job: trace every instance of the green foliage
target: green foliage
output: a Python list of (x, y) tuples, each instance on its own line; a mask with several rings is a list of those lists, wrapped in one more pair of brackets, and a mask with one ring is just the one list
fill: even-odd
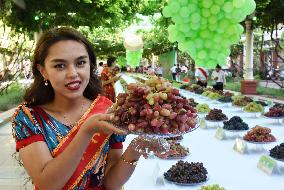
[(0, 111), (5, 111), (14, 107), (23, 101), (24, 89), (20, 87), (21, 86), (17, 83), (15, 83), (11, 86), (10, 86), (7, 92), (8, 92), (6, 95), (6, 93), (0, 96)]

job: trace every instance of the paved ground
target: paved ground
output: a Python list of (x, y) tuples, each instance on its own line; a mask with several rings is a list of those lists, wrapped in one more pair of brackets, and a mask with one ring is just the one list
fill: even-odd
[(29, 183), (25, 186), (24, 184), (27, 177), (24, 168), (19, 166), (18, 162), (12, 157), (13, 153), (15, 153), (15, 143), (11, 133), (11, 126), (10, 128), (11, 123), (8, 123), (3, 126), (0, 126), (0, 158), (0, 190), (29, 190), (33, 189), (30, 183)]
[[(260, 86), (265, 87), (277, 89), (281, 89), (280, 88), (277, 84), (273, 82), (268, 80), (269, 81), (261, 80), (259, 83)], [(282, 84), (281, 81), (276, 81), (280, 83), (278, 84)], [(283, 85), (284, 87), (284, 82)]]

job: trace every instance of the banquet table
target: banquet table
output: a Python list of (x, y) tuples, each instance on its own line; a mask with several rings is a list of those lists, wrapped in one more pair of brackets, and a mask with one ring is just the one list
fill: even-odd
[[(232, 149), (236, 140), (234, 137), (223, 140), (219, 140), (215, 138), (216, 128), (210, 127), (207, 129), (200, 128), (184, 135), (181, 144), (189, 148), (190, 155), (181, 160), (191, 162), (202, 162), (208, 173), (209, 178), (203, 185), (218, 184), (228, 190), (284, 190), (284, 172), (269, 175), (265, 173), (257, 167), (259, 160), (262, 155), (268, 155), (269, 150), (280, 143), (284, 142), (284, 123), (278, 123), (271, 119), (262, 116), (254, 117), (237, 108), (213, 101), (205, 97), (190, 92), (186, 90), (180, 90), (181, 95), (187, 98), (194, 98), (197, 103), (207, 103), (211, 109), (214, 108), (222, 109), (229, 119), (234, 116), (240, 116), (251, 128), (257, 125), (268, 127), (272, 130), (272, 134), (277, 138), (277, 142), (261, 145), (247, 143), (248, 153), (240, 153)], [(166, 171), (179, 160), (166, 160), (151, 156), (147, 159), (141, 157), (137, 166), (133, 174), (124, 187), (125, 190), (164, 190), (191, 189), (195, 190), (200, 189), (201, 185), (193, 186), (179, 186), (166, 181), (163, 177), (163, 173)], [(137, 81), (128, 75), (122, 75), (122, 78), (129, 84)], [(124, 150), (135, 136), (136, 135), (128, 135), (124, 144)], [(114, 85), (117, 93), (124, 92), (119, 81)], [(279, 168), (284, 168), (284, 162), (276, 161)], [(266, 150), (266, 151), (259, 152), (259, 145)], [(242, 136), (247, 132), (242, 132), (238, 134)], [(227, 137), (232, 135), (228, 132), (226, 132)], [(264, 108), (268, 110), (269, 106)]]

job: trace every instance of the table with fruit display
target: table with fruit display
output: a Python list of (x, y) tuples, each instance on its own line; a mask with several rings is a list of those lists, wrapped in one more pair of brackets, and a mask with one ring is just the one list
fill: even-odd
[[(256, 102), (251, 104), (252, 100), (246, 97), (239, 97), (218, 92), (211, 93), (212, 99), (205, 97), (203, 92), (207, 92), (206, 96), (209, 96), (208, 89), (204, 90), (197, 86), (193, 86), (188, 89), (184, 89), (177, 91), (169, 91), (178, 97), (171, 97), (170, 93), (163, 92), (163, 88), (169, 85), (163, 78), (159, 84), (160, 79), (156, 78), (147, 82), (146, 80), (144, 85), (150, 86), (149, 90), (155, 88), (156, 92), (151, 95), (142, 95), (150, 106), (146, 107), (146, 111), (140, 111), (134, 120), (130, 115), (135, 115), (137, 111), (129, 108), (134, 106), (127, 107), (129, 115), (125, 116), (120, 115), (116, 119), (115, 123), (129, 132), (125, 142), (124, 149), (137, 134), (167, 134), (172, 133), (179, 134), (183, 134), (182, 137), (174, 136), (168, 138), (172, 152), (168, 155), (150, 155), (148, 159), (141, 157), (137, 166), (133, 174), (124, 187), (125, 190), (153, 189), (164, 190), (187, 189), (206, 189), (205, 186), (212, 186), (208, 189), (223, 189), (219, 187), (223, 187), (229, 190), (252, 189), (264, 190), (271, 189), (280, 190), (284, 185), (284, 125), (282, 121), (275, 123), (275, 117), (279, 120), (284, 116), (284, 105), (266, 105)], [(271, 175), (269, 175), (257, 167), (260, 159), (263, 155), (272, 159), (276, 163), (275, 168), (278, 172), (273, 171)], [(217, 128), (213, 127), (206, 127), (202, 128), (195, 125), (195, 116), (196, 112), (201, 118), (216, 121), (220, 121)], [(127, 99), (137, 97), (131, 92), (127, 91), (123, 96), (119, 94), (121, 100), (119, 108), (114, 113), (119, 114), (121, 108)], [(242, 141), (245, 145), (246, 151), (240, 152), (234, 149), (237, 141)], [(129, 84), (135, 82), (140, 83), (133, 78), (123, 73), (122, 78)], [(121, 85), (116, 85), (116, 91), (119, 92), (125, 91)], [(234, 102), (232, 106), (223, 106), (229, 102)], [(141, 88), (138, 94), (146, 93)], [(251, 117), (251, 113), (261, 113)], [(220, 135), (225, 138), (215, 138)], [(240, 104), (241, 109), (235, 107)], [(131, 119), (135, 124), (129, 123)], [(209, 124), (206, 120), (204, 125)], [(161, 93), (157, 92), (157, 88), (159, 89)], [(156, 84), (151, 84), (154, 80)], [(131, 85), (130, 89), (136, 85)], [(167, 93), (167, 98), (163, 93)], [(220, 100), (220, 104), (215, 102)], [(179, 141), (174, 142), (175, 138)], [(193, 107), (196, 111), (192, 111)], [(177, 102), (175, 98), (179, 99)], [(193, 91), (196, 90), (197, 94)]]

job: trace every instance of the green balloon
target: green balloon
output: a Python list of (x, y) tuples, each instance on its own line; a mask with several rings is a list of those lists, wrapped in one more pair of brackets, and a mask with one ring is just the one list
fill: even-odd
[(233, 18), (236, 22), (240, 22), (243, 21), (246, 17), (246, 15), (242, 9), (235, 9), (232, 13), (232, 20)]
[(210, 17), (211, 14), (210, 9), (202, 9), (201, 12), (202, 16), (208, 18), (206, 17)]
[[(213, 49), (212, 48), (214, 45), (213, 41), (211, 40), (206, 40), (204, 43), (204, 47), (209, 49)], [(209, 37), (211, 37), (210, 35)]]
[(213, 52), (212, 50), (209, 54), (209, 57), (212, 59), (216, 59), (214, 58), (218, 57), (218, 52), (213, 50)]
[(216, 31), (216, 30), (218, 26), (217, 24), (212, 24), (214, 25), (209, 25), (208, 28), (211, 32)]
[(198, 49), (204, 48), (203, 47), (204, 44), (202, 39), (198, 38), (194, 40), (195, 43), (195, 47)]
[(201, 26), (200, 23), (190, 23), (190, 25), (191, 29), (196, 30), (198, 30), (200, 27)]
[(190, 12), (189, 12), (187, 7), (182, 7), (179, 12), (180, 16), (183, 18), (185, 18), (189, 16)]
[(252, 14), (256, 8), (256, 4), (254, 0), (247, 0), (246, 2), (245, 13), (248, 15)]
[(231, 13), (233, 10), (233, 6), (232, 2), (226, 2), (223, 7), (224, 12), (229, 13)]
[(200, 32), (200, 37), (204, 38), (205, 39), (211, 38), (210, 37), (210, 32), (207, 30), (203, 30), (201, 31)]
[(198, 10), (198, 6), (195, 4), (192, 3), (188, 5), (188, 11), (191, 13), (193, 13)]
[(220, 11), (220, 6), (216, 5), (212, 5), (210, 9), (211, 14), (215, 15), (219, 13)]
[(204, 50), (202, 50), (197, 53), (197, 57), (200, 59), (205, 59), (207, 55), (207, 52)]
[(219, 26), (219, 28), (226, 29), (229, 25), (230, 24), (228, 20), (226, 19), (221, 20), (218, 24)]
[(190, 21), (193, 23), (199, 23), (201, 19), (201, 16), (196, 12), (192, 14), (190, 18)]
[(178, 0), (181, 6), (182, 5), (183, 6), (188, 4), (188, 1), (186, 0)]
[(217, 44), (218, 44), (222, 41), (223, 37), (222, 35), (216, 34), (215, 34), (213, 38), (213, 41)]
[(244, 6), (245, 5), (245, 1), (247, 0), (233, 0), (233, 6), (236, 8), (240, 8)]
[(214, 0), (214, 3), (218, 5), (223, 5), (224, 4), (224, 0)]
[(238, 34), (242, 34), (244, 31), (244, 29), (242, 25), (238, 24), (236, 26), (237, 32)]
[(178, 13), (180, 8), (180, 6), (179, 2), (175, 1), (170, 1), (170, 3), (168, 5), (173, 13)]
[(212, 0), (203, 0), (202, 2), (202, 6), (207, 9), (211, 7), (213, 3)]
[(210, 25), (212, 25), (216, 24), (218, 20), (216, 16), (210, 16), (212, 17), (208, 18), (208, 21)]

